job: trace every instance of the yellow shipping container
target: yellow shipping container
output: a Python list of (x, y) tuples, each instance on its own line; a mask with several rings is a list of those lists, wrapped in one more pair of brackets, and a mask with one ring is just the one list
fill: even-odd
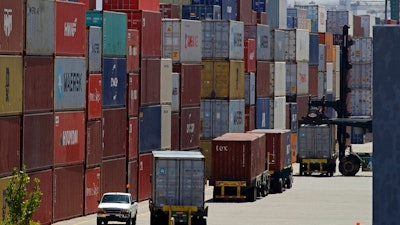
[(212, 173), (212, 140), (201, 140), (200, 143), (200, 149), (205, 158), (205, 175), (208, 179), (211, 177)]
[(0, 217), (0, 221), (4, 221), (6, 215), (7, 209), (7, 207), (5, 201), (5, 192), (6, 188), (10, 182), (12, 177), (11, 175), (10, 177), (8, 177), (0, 178), (0, 211), (1, 209)]
[(201, 80), (201, 98), (213, 98), (214, 96), (213, 92), (214, 74), (214, 61), (208, 60), (204, 60), (202, 61)]
[(2, 55), (0, 58), (0, 115), (7, 115), (22, 114), (22, 71), (23, 63), (22, 56), (11, 56)]

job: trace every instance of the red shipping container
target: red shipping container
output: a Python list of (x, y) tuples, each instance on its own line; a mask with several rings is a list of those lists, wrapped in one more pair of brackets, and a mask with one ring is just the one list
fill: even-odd
[(253, 105), (251, 106), (245, 106), (245, 131), (249, 131), (255, 129), (255, 106)]
[(257, 24), (257, 11), (253, 11), (252, 9), (252, 15), (250, 16), (252, 16), (251, 20), (251, 24), (253, 25)]
[(173, 72), (180, 73), (180, 106), (181, 108), (193, 106), (199, 106), (201, 99), (201, 72), (202, 64), (173, 64)]
[(139, 172), (138, 178), (139, 176), (138, 183), (138, 199), (139, 201), (143, 201), (149, 199), (151, 196), (151, 184), (152, 164), (152, 153), (148, 153), (146, 154), (140, 154), (139, 157), (139, 164), (138, 166)]
[(120, 0), (103, 0), (102, 3), (102, 9), (105, 10), (119, 9), (121, 8), (119, 4), (120, 2)]
[(138, 163), (137, 158), (136, 160), (130, 161), (128, 163), (128, 176), (129, 192), (131, 193), (132, 197), (133, 200), (137, 201), (138, 199)]
[(245, 72), (256, 72), (256, 43), (255, 39), (246, 39), (244, 43), (244, 56)]
[(96, 9), (96, 0), (76, 0), (76, 2), (79, 2), (85, 4), (85, 10), (89, 10)]
[(180, 121), (180, 150), (187, 150), (197, 148), (199, 148), (200, 144), (200, 106), (197, 107), (181, 108)]
[(56, 1), (55, 7), (56, 12), (55, 15), (56, 19), (55, 24), (55, 54), (61, 56), (85, 56), (86, 34), (86, 14), (85, 12), (86, 8), (85, 4), (73, 2), (63, 1)]
[(54, 136), (54, 113), (42, 113), (38, 114), (23, 115), (23, 136), (22, 163), (26, 165), (27, 170), (41, 169), (50, 168), (54, 165), (54, 138), (50, 138)]
[(45, 56), (24, 56), (24, 61), (23, 90), (23, 109), (24, 113), (47, 112), (52, 111), (54, 108), (53, 92), (54, 84), (54, 58)]
[(285, 129), (292, 129), (290, 128), (291, 122), (291, 116), (292, 116), (290, 112), (290, 108), (291, 104), (290, 103), (286, 103), (285, 106), (285, 111), (286, 115), (285, 122), (286, 120), (285, 125)]
[(126, 152), (126, 145), (127, 141), (126, 136), (127, 123), (126, 108), (116, 108), (112, 109), (103, 109), (103, 159), (113, 157), (120, 157), (125, 156)]
[(140, 43), (140, 54), (139, 54), (142, 59), (148, 57), (161, 57), (161, 25), (162, 27), (161, 18), (161, 14), (157, 9), (157, 12), (153, 11), (139, 10), (115, 10), (118, 11), (127, 13), (128, 23), (128, 29), (134, 29), (139, 30), (140, 34), (139, 33), (140, 39), (139, 37)]
[(4, 19), (2, 23), (0, 23), (0, 54), (22, 54), (24, 46), (24, 27), (25, 21), (24, 8), (24, 0), (0, 0), (0, 11), (3, 12), (3, 17)]
[(86, 136), (86, 166), (87, 168), (101, 165), (102, 153), (102, 125), (101, 120), (97, 120), (99, 121), (87, 121), (86, 130), (87, 135)]
[(316, 66), (309, 65), (309, 95), (314, 96), (318, 96), (318, 65)]
[(120, 10), (120, 9), (141, 10), (159, 11), (160, 10), (159, 3), (160, 5), (160, 0), (104, 0), (103, 3), (103, 9)]
[(147, 58), (141, 60), (141, 64), (140, 85), (140, 105), (142, 106), (151, 105), (155, 105), (160, 104), (160, 90), (161, 62), (161, 58)]
[(308, 112), (308, 107), (309, 95), (299, 95), (301, 96), (297, 96), (296, 100), (298, 107), (298, 117), (297, 117), (300, 121), (303, 117), (307, 116)]
[(361, 16), (353, 15), (353, 37), (363, 37), (364, 35), (364, 30), (361, 24), (362, 17)]
[(43, 170), (35, 172), (28, 173), (30, 178), (31, 182), (28, 187), (28, 191), (31, 192), (34, 186), (34, 179), (39, 179), (40, 181), (39, 185), (40, 189), (43, 194), (41, 198), (40, 206), (35, 212), (32, 217), (32, 220), (40, 222), (41, 225), (47, 225), (51, 224), (53, 217), (53, 204), (52, 206), (53, 200), (53, 172), (50, 168), (49, 170)]
[(128, 78), (128, 87), (127, 98), (128, 116), (137, 116), (139, 111), (139, 75), (136, 73), (129, 73)]
[(258, 24), (262, 24), (267, 25), (267, 13), (265, 12), (257, 12), (257, 22)]
[(252, 24), (252, 3), (248, 0), (237, 0), (237, 13), (236, 20), (244, 22), (246, 24)]
[(257, 61), (257, 66), (256, 79), (256, 97), (269, 97), (272, 90), (270, 90), (271, 85), (271, 81), (270, 70), (271, 62), (263, 61)]
[(53, 200), (56, 207), (53, 207), (53, 222), (55, 222), (72, 218), (78, 217), (83, 215), (84, 193), (83, 195), (84, 185), (84, 173), (83, 164), (79, 164), (81, 165), (76, 165), (63, 167), (59, 167), (54, 169), (54, 180), (53, 178), (54, 185)]
[(85, 145), (86, 129), (85, 112), (55, 112), (54, 119), (54, 162), (55, 166), (68, 165), (75, 163), (83, 163), (85, 158)]
[(126, 186), (127, 182), (126, 178), (127, 164), (126, 159), (125, 157), (121, 157), (119, 158), (111, 159), (102, 161), (101, 170), (101, 195), (105, 193), (106, 192), (126, 192)]
[(101, 197), (100, 192), (100, 188), (101, 182), (100, 180), (101, 176), (100, 171), (100, 167), (96, 167), (94, 168), (86, 169), (85, 174), (85, 206), (84, 215), (86, 215), (94, 213), (97, 211), (98, 201)]
[(210, 184), (214, 184), (217, 181), (245, 181), (249, 184), (259, 175), (266, 170), (265, 165), (265, 159), (266, 155), (265, 148), (265, 135), (246, 133), (227, 133), (212, 140), (212, 170), (213, 172), (210, 180)]
[(20, 168), (21, 139), (21, 132), (20, 134), (21, 126), (21, 117), (19, 116), (17, 117), (0, 117), (0, 173), (0, 177), (3, 177), (11, 175), (14, 168)]
[(101, 119), (102, 114), (102, 75), (100, 74), (89, 74), (88, 78), (87, 87), (87, 118), (88, 120), (92, 120)]
[(128, 155), (130, 160), (139, 158), (138, 157), (138, 117), (130, 117), (128, 123), (129, 121), (128, 128), (128, 141), (127, 146), (128, 144), (128, 150), (127, 155)]
[(128, 29), (127, 46), (127, 72), (135, 72), (139, 71), (139, 56), (140, 48), (139, 35), (139, 31), (134, 29)]
[(171, 150), (179, 150), (179, 138), (180, 140), (179, 133), (180, 129), (179, 122), (180, 118), (179, 117), (179, 112), (175, 112), (171, 114)]
[(160, 3), (160, 7), (161, 17), (164, 18), (170, 18), (179, 19), (181, 18), (180, 5), (176, 4)]

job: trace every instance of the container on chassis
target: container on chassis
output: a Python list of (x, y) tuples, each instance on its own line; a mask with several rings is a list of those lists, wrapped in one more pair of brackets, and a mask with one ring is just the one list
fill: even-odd
[(149, 202), (150, 212), (150, 220), (151, 225), (168, 225), (170, 221), (173, 217), (175, 222), (186, 224), (206, 224), (207, 210), (208, 209), (205, 205), (205, 200), (204, 196), (205, 188), (204, 180), (205, 158), (200, 152), (190, 151), (152, 151), (152, 172), (151, 181), (152, 185), (151, 198)]
[(337, 155), (335, 149), (335, 145), (333, 139), (333, 128), (329, 125), (325, 124), (321, 125), (306, 125), (304, 124), (299, 127), (298, 132), (298, 149), (297, 162), (300, 163), (300, 175), (310, 175), (314, 172), (324, 174), (328, 176), (333, 176), (336, 170), (336, 163)]
[(265, 135), (260, 134), (242, 133), (226, 133), (212, 140), (212, 170), (213, 172), (210, 178), (210, 184), (214, 186), (213, 201), (224, 200), (238, 200), (255, 201), (257, 196), (264, 196), (268, 194), (269, 190), (269, 175), (266, 169), (265, 154)]

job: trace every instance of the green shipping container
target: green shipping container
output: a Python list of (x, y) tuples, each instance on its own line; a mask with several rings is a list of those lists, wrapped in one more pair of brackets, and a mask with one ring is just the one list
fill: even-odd
[(95, 10), (87, 10), (86, 13), (86, 25), (87, 27), (91, 26), (102, 27), (103, 25), (103, 16), (101, 11)]
[(127, 37), (127, 17), (126, 13), (106, 11), (103, 11), (103, 56), (112, 57), (126, 57)]
[(22, 56), (0, 56), (0, 116), (7, 115), (13, 115), (22, 113), (22, 69), (23, 63)]

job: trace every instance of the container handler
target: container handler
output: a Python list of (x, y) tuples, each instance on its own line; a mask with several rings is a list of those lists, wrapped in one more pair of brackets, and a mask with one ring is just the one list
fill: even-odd
[(152, 151), (153, 158), (152, 163), (153, 170), (151, 179), (152, 185), (151, 199), (149, 200), (150, 220), (150, 225), (169, 225), (171, 220), (181, 224), (194, 225), (206, 225), (206, 219), (208, 212), (208, 208), (205, 204), (205, 179), (204, 172), (205, 164), (204, 157), (200, 152), (190, 151)]

